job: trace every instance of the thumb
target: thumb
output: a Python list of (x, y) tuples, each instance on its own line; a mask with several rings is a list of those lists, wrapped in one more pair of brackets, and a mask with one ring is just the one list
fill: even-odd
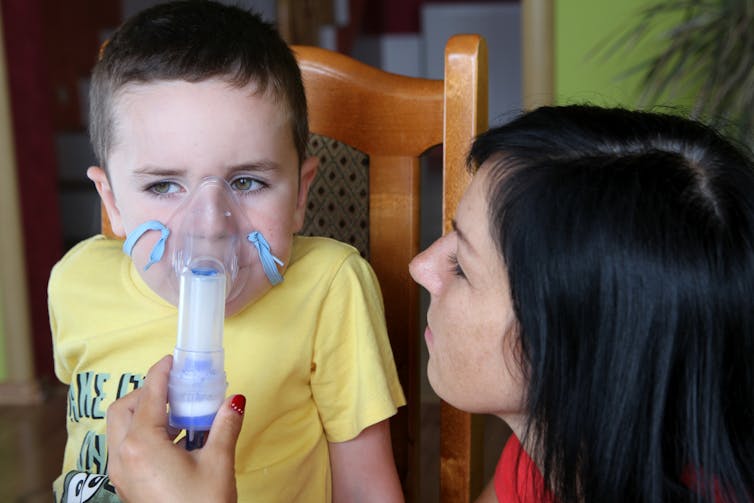
[(205, 447), (201, 450), (219, 461), (228, 462), (231, 472), (234, 468), (235, 448), (242, 427), (246, 400), (244, 395), (236, 394), (226, 399), (218, 411), (214, 419)]

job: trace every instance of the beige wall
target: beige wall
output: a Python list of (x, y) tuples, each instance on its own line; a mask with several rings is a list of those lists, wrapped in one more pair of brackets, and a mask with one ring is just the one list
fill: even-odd
[[(31, 346), (30, 324), (24, 259), (22, 249), (22, 235), (20, 219), (11, 115), (4, 46), (0, 52), (0, 227), (2, 234), (0, 238), (0, 382), (22, 382), (34, 380)], [(3, 40), (2, 21), (0, 17), (0, 41)]]

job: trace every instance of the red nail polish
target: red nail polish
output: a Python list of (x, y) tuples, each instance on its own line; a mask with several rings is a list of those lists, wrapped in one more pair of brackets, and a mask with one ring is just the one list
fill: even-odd
[(234, 396), (231, 401), (230, 404), (231, 409), (240, 415), (244, 414), (246, 399), (244, 395), (238, 394)]

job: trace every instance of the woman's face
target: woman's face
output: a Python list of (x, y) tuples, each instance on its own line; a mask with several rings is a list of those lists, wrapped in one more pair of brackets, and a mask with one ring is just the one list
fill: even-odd
[(524, 380), (515, 355), (516, 341), (515, 320), (506, 271), (502, 258), (490, 235), (487, 199), (488, 195), (488, 168), (484, 164), (473, 179), (458, 206), (453, 230), (439, 239), (428, 249), (413, 259), (409, 266), (411, 276), (431, 294), (431, 302), (428, 310), (425, 337), (429, 352), (428, 377), (433, 389), (442, 399), (456, 407), (470, 412), (496, 414), (513, 427), (523, 411)]

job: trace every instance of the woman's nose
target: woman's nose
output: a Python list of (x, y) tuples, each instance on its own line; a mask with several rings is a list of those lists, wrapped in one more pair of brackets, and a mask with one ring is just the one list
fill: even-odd
[(442, 246), (442, 237), (428, 248), (412, 259), (409, 265), (409, 272), (412, 278), (432, 295), (436, 295), (440, 292), (442, 285), (442, 276), (439, 261), (443, 257), (439, 250)]

